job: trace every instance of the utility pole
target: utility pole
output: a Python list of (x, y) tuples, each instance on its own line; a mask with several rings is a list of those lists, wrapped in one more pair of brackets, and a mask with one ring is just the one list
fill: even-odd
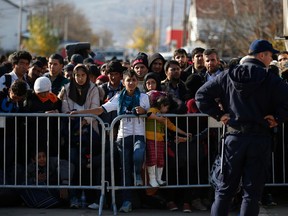
[(17, 48), (19, 52), (21, 49), (21, 44), (22, 28), (22, 14), (23, 4), (23, 0), (20, 0), (19, 14), (18, 27), (18, 46)]
[(159, 29), (158, 44), (158, 52), (160, 49), (161, 44), (162, 28), (162, 24), (163, 8), (163, 0), (160, 0), (160, 9), (159, 22), (159, 26), (158, 30)]
[(282, 4), (283, 8), (283, 35), (279, 36), (277, 36), (273, 39), (278, 40), (284, 40), (284, 45), (285, 43), (286, 50), (288, 50), (288, 19), (287, 21), (288, 17), (288, 0), (283, 0), (283, 6)]
[(186, 27), (187, 29), (187, 38), (186, 40), (187, 46), (191, 46), (192, 45), (191, 40), (192, 23), (192, 21), (190, 21), (190, 14), (192, 17), (192, 6), (194, 2), (193, 0), (189, 0), (188, 5), (187, 23)]
[(174, 13), (174, 0), (172, 0), (171, 5), (171, 13), (170, 26), (171, 30), (170, 35), (169, 48), (170, 52), (172, 50), (173, 40), (172, 42), (173, 36), (173, 27)]
[(287, 21), (288, 17), (288, 0), (283, 0), (283, 33), (285, 40), (284, 42), (286, 47), (286, 50), (288, 50), (288, 19)]
[(183, 20), (183, 27), (182, 42), (182, 46), (186, 46), (187, 44), (187, 0), (184, 0), (184, 8), (183, 17), (184, 15)]
[(157, 41), (156, 26), (156, 6), (157, 2), (156, 1), (158, 0), (154, 0), (153, 9), (152, 24), (152, 36), (153, 34), (152, 43), (152, 52), (154, 53), (157, 47), (158, 47), (157, 45)]

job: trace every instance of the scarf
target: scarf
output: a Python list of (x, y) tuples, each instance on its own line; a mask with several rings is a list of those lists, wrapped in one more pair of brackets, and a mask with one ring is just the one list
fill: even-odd
[(70, 92), (69, 90), (69, 95), (68, 95), (70, 99), (76, 103), (81, 106), (83, 106), (86, 100), (87, 95), (90, 87), (90, 81), (88, 76), (87, 75), (87, 79), (84, 85), (80, 85), (75, 81), (74, 77), (71, 77), (70, 86), (69, 85)]
[(47, 93), (47, 97), (41, 97), (37, 94), (36, 94), (39, 100), (43, 103), (44, 103), (49, 100), (53, 103), (56, 103), (58, 99), (56, 95), (54, 93), (50, 92), (49, 93), (48, 95)]
[(118, 109), (117, 111), (118, 115), (127, 114), (127, 111), (129, 111), (128, 114), (129, 112), (133, 113), (133, 109), (138, 106), (140, 105), (140, 91), (137, 86), (134, 92), (133, 96), (129, 96), (127, 93), (126, 89), (124, 89), (120, 92), (119, 99), (119, 104)]

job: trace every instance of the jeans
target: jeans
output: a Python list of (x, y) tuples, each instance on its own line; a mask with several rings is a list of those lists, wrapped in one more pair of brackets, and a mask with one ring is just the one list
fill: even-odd
[[(121, 173), (122, 179), (122, 184), (126, 186), (132, 186), (133, 182), (133, 176), (134, 170), (135, 168), (135, 172), (136, 178), (141, 178), (141, 170), (144, 162), (145, 152), (146, 145), (144, 136), (138, 135), (134, 135), (136, 136), (130, 136), (123, 138), (125, 139), (120, 139), (116, 141), (117, 147), (120, 155), (122, 174)], [(132, 197), (131, 192), (128, 190), (123, 190), (123, 200), (126, 201), (131, 201)]]

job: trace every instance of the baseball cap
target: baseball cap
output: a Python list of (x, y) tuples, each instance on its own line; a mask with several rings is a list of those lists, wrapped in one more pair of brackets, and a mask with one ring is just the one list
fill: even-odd
[(262, 40), (258, 39), (259, 40), (254, 40), (251, 44), (249, 48), (249, 55), (254, 54), (262, 52), (269, 51), (273, 53), (274, 54), (279, 53), (279, 51), (274, 49), (271, 43), (266, 40)]

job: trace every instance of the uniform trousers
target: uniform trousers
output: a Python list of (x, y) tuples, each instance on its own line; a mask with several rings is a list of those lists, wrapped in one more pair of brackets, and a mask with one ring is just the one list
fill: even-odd
[(223, 168), (222, 174), (220, 172), (216, 175), (217, 181), (217, 185), (215, 191), (215, 200), (210, 211), (212, 216), (223, 216), (228, 215), (231, 201), (237, 190), (242, 180), (243, 196), (240, 213), (240, 216), (253, 216), (259, 214), (259, 207), (258, 202), (261, 198), (263, 188), (268, 175), (269, 163), (271, 155), (271, 150), (272, 140), (269, 134), (252, 134), (239, 132), (226, 135), (224, 147)]

